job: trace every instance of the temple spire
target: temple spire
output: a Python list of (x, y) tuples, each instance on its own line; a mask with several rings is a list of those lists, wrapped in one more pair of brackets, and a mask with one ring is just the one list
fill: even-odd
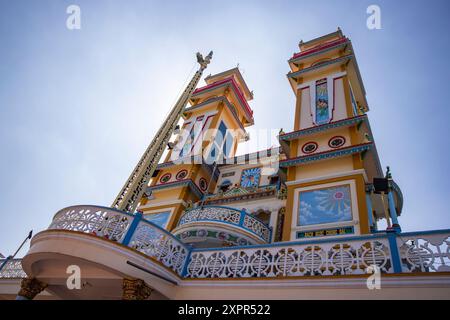
[(203, 72), (207, 67), (212, 57), (212, 50), (205, 58), (199, 53), (197, 53), (197, 61), (200, 66), (176, 103), (144, 153), (128, 179), (110, 207), (127, 212), (134, 212), (146, 188), (150, 179), (158, 164), (166, 146), (180, 118), (184, 111), (186, 105), (197, 85), (201, 77)]

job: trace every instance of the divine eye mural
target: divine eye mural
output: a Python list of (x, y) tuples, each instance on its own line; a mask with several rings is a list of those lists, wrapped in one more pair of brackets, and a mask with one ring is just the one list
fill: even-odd
[(149, 214), (145, 216), (146, 220), (147, 220), (153, 223), (162, 228), (165, 228), (169, 218), (170, 214), (170, 212), (160, 212), (162, 213), (150, 214)]
[(241, 182), (240, 181), (241, 187), (245, 188), (258, 187), (261, 175), (261, 168), (250, 168), (252, 169), (247, 169), (242, 171)]
[(316, 116), (316, 121), (315, 121), (317, 125), (323, 124), (329, 122), (329, 110), (328, 99), (327, 80), (323, 79), (316, 82), (316, 110), (315, 114)]
[(298, 225), (302, 226), (347, 221), (352, 221), (352, 213), (350, 189), (350, 185), (342, 185), (323, 189), (300, 192), (299, 195), (299, 200)]

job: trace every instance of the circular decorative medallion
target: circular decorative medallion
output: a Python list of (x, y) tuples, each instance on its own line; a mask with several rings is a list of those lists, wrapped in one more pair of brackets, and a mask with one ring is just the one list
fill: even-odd
[(200, 178), (199, 183), (199, 187), (202, 191), (206, 191), (208, 187), (208, 184), (205, 178)]
[(162, 175), (160, 179), (160, 182), (163, 183), (167, 183), (171, 178), (172, 174), (170, 173), (166, 173)]
[(335, 136), (330, 139), (328, 143), (329, 147), (334, 148), (338, 148), (344, 145), (346, 141), (346, 139), (342, 136)]
[(319, 145), (315, 142), (306, 142), (302, 147), (302, 151), (303, 153), (308, 154), (313, 152), (317, 150), (318, 146)]
[(184, 180), (182, 179), (186, 178), (188, 172), (186, 171), (188, 170), (183, 170), (179, 171), (176, 175), (176, 179), (179, 180)]

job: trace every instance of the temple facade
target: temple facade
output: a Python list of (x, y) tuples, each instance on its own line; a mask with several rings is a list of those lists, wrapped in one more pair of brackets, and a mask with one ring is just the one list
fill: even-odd
[[(288, 60), (289, 70), (287, 77), (296, 99), (290, 114), (286, 115), (286, 129), (279, 129), (279, 146), (242, 155), (236, 155), (239, 144), (251, 138), (246, 129), (255, 124), (251, 105), (253, 95), (238, 67), (205, 77), (205, 86), (196, 87), (212, 56), (198, 57), (199, 69), (140, 160), (111, 207), (84, 205), (67, 207), (56, 213), (48, 229), (33, 236), (29, 252), (21, 259), (4, 259), (0, 271), (0, 299), (150, 299), (271, 299), (450, 298), (449, 230), (402, 232), (400, 221), (404, 196), (388, 168), (382, 169), (367, 114), (369, 109), (364, 86), (351, 41), (339, 29), (335, 32), (299, 44), (299, 51)], [(79, 281), (70, 278), (74, 269), (79, 275)]]

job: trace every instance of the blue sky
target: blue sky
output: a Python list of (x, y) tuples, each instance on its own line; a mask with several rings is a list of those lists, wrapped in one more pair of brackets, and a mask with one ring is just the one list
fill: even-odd
[[(53, 215), (63, 207), (76, 204), (110, 205), (179, 93), (195, 64), (195, 52), (214, 50), (214, 57), (206, 73), (215, 73), (239, 65), (250, 88), (254, 90), (255, 98), (251, 103), (255, 113), (255, 129), (283, 128), (286, 132), (293, 127), (294, 96), (286, 78), (289, 69), (286, 61), (296, 50), (299, 39), (308, 40), (336, 30), (339, 25), (353, 43), (367, 93), (370, 108), (369, 117), (383, 166), (390, 165), (394, 177), (403, 190), (405, 203), (400, 223), (405, 231), (450, 228), (449, 212), (447, 208), (449, 172), (448, 166), (450, 129), (448, 124), (450, 93), (447, 76), (450, 72), (448, 59), (450, 22), (448, 16), (450, 3), (445, 1), (175, 1), (1, 1), (0, 20), (0, 193), (1, 204), (0, 253), (11, 254), (30, 230), (40, 231), (48, 226)], [(368, 30), (366, 9), (372, 3), (381, 7), (382, 30)], [(81, 7), (81, 30), (68, 30), (66, 9), (72, 3)]]

